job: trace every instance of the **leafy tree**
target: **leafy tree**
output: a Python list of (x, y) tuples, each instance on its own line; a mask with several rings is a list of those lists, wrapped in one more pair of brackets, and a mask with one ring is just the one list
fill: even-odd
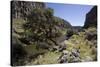
[(30, 15), (27, 16), (27, 21), (23, 26), (25, 30), (25, 38), (28, 39), (30, 40), (28, 41), (34, 42), (38, 42), (36, 43), (43, 42), (48, 42), (46, 43), (51, 44), (47, 41), (51, 41), (56, 45), (58, 44), (52, 39), (59, 36), (60, 36), (60, 32), (56, 29), (56, 25), (58, 21), (56, 22), (55, 22), (53, 14), (53, 9), (49, 8), (41, 8), (43, 9), (38, 8), (34, 8), (32, 12), (31, 11)]

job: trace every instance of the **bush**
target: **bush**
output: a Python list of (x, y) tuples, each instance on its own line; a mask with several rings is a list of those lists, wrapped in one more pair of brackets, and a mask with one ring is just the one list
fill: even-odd
[(16, 37), (14, 37), (13, 36), (12, 41), (13, 39), (12, 44), (11, 57), (11, 64), (12, 66), (21, 65), (25, 65), (24, 60), (25, 62), (25, 57), (27, 56), (27, 52), (25, 50), (22, 45)]

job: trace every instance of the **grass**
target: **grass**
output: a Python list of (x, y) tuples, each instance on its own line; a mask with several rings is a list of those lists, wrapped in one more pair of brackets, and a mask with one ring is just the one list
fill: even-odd
[[(79, 32), (78, 35), (75, 34), (68, 40), (63, 41), (65, 42), (67, 50), (66, 48), (66, 50), (70, 52), (73, 50), (71, 49), (79, 49), (80, 53), (80, 56), (81, 60), (86, 61), (88, 57), (89, 58), (90, 58), (94, 59), (92, 61), (96, 59), (97, 56), (96, 51), (97, 49), (93, 47), (95, 46), (89, 47), (94, 44), (92, 42), (87, 40), (86, 38), (86, 34), (84, 33), (89, 32), (97, 34), (96, 29), (97, 28), (89, 28), (84, 31), (86, 32)], [(31, 44), (33, 45), (24, 46), (25, 50), (27, 51), (28, 55), (32, 55), (42, 53), (46, 53), (42, 55), (40, 55), (37, 57), (35, 57), (37, 58), (30, 63), (31, 64), (54, 64), (58, 63), (58, 60), (57, 60), (61, 54), (61, 52), (54, 52), (50, 51), (40, 48), (41, 49), (36, 49), (36, 45), (35, 44)], [(13, 21), (13, 26), (17, 32), (24, 32), (23, 28), (22, 27), (23, 23), (25, 23), (24, 20), (20, 19), (19, 20), (15, 19)], [(66, 34), (67, 30), (63, 29), (64, 30), (60, 30), (61, 34), (64, 35)], [(20, 37), (20, 36), (14, 33), (13, 35), (17, 36), (15, 37)], [(70, 61), (71, 58), (72, 57), (68, 57)], [(40, 35), (43, 33), (39, 34)]]
[(18, 32), (24, 32), (23, 27), (22, 29), (22, 25), (26, 22), (22, 19), (13, 19), (12, 23), (13, 22), (12, 26), (13, 25), (12, 27)]
[(61, 54), (62, 53), (58, 53), (49, 51), (50, 52), (48, 52), (43, 55), (39, 56), (36, 60), (31, 63), (33, 64), (54, 64), (58, 63), (58, 59)]
[(41, 53), (44, 53), (48, 51), (44, 49), (36, 49), (36, 45), (32, 44), (33, 45), (24, 46), (25, 49), (29, 55), (33, 55)]
[[(85, 32), (79, 32), (79, 35), (74, 35), (68, 40), (66, 40), (64, 41), (67, 46), (66, 47), (67, 49), (66, 50), (70, 52), (73, 50), (71, 49), (79, 49), (80, 53), (80, 58), (82, 62), (85, 61), (94, 61), (96, 59), (97, 55), (95, 51), (94, 50), (94, 45), (91, 49), (90, 47), (92, 44), (92, 42), (87, 40), (85, 37), (86, 37)], [(63, 53), (59, 52), (55, 52), (49, 51), (47, 52), (43, 55), (38, 56), (35, 60), (30, 63), (32, 65), (33, 64), (37, 64), (35, 65), (40, 64), (57, 64), (58, 63), (58, 59), (61, 55)], [(65, 58), (68, 58), (68, 61), (71, 62), (72, 58), (71, 56), (70, 58), (70, 54), (68, 57)], [(91, 30), (96, 30), (94, 29), (93, 29)], [(86, 31), (88, 31), (87, 29)], [(90, 29), (89, 30), (90, 32)]]
[[(91, 45), (93, 45), (92, 42), (87, 40), (86, 38), (85, 40), (86, 35), (85, 37), (85, 32), (80, 32), (79, 35), (74, 35), (67, 41), (66, 42), (67, 46), (67, 50), (70, 51), (73, 49), (79, 49), (80, 53), (80, 57), (82, 60), (86, 60), (88, 56), (89, 57), (92, 58), (94, 60), (97, 55), (96, 54), (95, 52), (93, 55), (92, 51), (93, 53), (93, 48), (90, 48)], [(88, 29), (88, 30), (85, 31), (94, 31), (96, 29), (91, 29), (93, 30)], [(95, 46), (93, 46), (93, 47), (94, 47)]]

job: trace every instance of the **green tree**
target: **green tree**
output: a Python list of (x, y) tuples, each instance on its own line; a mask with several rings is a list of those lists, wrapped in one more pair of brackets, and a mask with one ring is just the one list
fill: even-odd
[(48, 42), (46, 43), (51, 44), (47, 41), (50, 41), (56, 45), (58, 44), (52, 39), (61, 35), (56, 35), (61, 33), (56, 29), (56, 26), (57, 22), (55, 22), (53, 14), (53, 9), (49, 8), (44, 8), (42, 9), (38, 8), (34, 8), (32, 12), (31, 11), (30, 15), (27, 16), (27, 21), (23, 26), (25, 30), (25, 38), (28, 39), (29, 39), (29, 41), (33, 42), (37, 42), (37, 44), (40, 42)]

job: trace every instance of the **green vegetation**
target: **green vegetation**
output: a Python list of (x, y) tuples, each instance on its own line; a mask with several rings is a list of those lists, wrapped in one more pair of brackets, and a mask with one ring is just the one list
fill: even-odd
[[(88, 32), (90, 32), (90, 34), (92, 30), (93, 32), (92, 33), (97, 32), (96, 31), (96, 28), (88, 28), (90, 29), (86, 30), (86, 32), (79, 32), (79, 35), (74, 35), (65, 43), (67, 43), (67, 47), (68, 49), (66, 50), (71, 51), (73, 49), (79, 49), (80, 53), (80, 57), (82, 61), (92, 61), (96, 59), (97, 57), (96, 58), (97, 54), (95, 44), (93, 44), (93, 41), (89, 41), (89, 40), (85, 38), (87, 37), (86, 34)], [(92, 59), (91, 60), (87, 60), (88, 57)]]
[(61, 53), (51, 52), (50, 51), (48, 52), (43, 55), (38, 56), (38, 58), (34, 61), (30, 64), (51, 64), (58, 63), (58, 61), (57, 60)]
[[(74, 35), (68, 40), (66, 40), (64, 41), (67, 46), (66, 48), (68, 49), (64, 50), (69, 52), (69, 53), (68, 57), (65, 57), (69, 59), (68, 60), (69, 63), (74, 61), (72, 61), (73, 59), (72, 55), (71, 57), (70, 54), (74, 48), (75, 49), (76, 49), (80, 51), (80, 55), (79, 56), (80, 60), (77, 62), (90, 61), (94, 61), (95, 60), (96, 62), (97, 56), (96, 52), (97, 54), (96, 50), (97, 50), (91, 41), (89, 41), (86, 39), (86, 35), (84, 34), (87, 32), (79, 32), (79, 35)], [(50, 64), (59, 63), (58, 60), (59, 56), (63, 53), (55, 51), (53, 52), (50, 51), (48, 52), (43, 55), (38, 56), (38, 57), (34, 62), (33, 60), (31, 64)], [(92, 28), (94, 29), (91, 29), (91, 31), (95, 31), (96, 29), (97, 28)], [(85, 30), (89, 32), (90, 30), (89, 28), (88, 30)], [(91, 46), (92, 44), (92, 48)]]
[[(11, 60), (11, 64), (12, 66), (29, 65), (47, 64), (66, 63), (81, 62), (86, 61), (84, 62), (91, 61), (96, 61), (97, 59), (97, 28), (95, 27), (90, 27), (86, 29), (84, 27), (84, 29), (80, 27), (73, 27), (75, 28), (74, 30), (70, 23), (61, 18), (54, 16), (54, 12), (53, 9), (45, 7), (38, 8), (40, 7), (39, 4), (45, 6), (43, 3), (39, 3), (35, 3), (35, 5), (37, 4), (37, 6), (33, 8), (32, 9), (28, 8), (29, 11), (26, 10), (27, 7), (27, 6), (17, 2), (13, 2), (18, 5), (14, 5), (19, 7), (17, 9), (18, 10), (13, 10), (17, 12), (19, 9), (19, 13), (14, 13), (13, 17), (16, 14), (20, 14), (18, 17), (21, 15), (21, 16), (20, 18), (18, 18), (12, 17), (12, 40), (11, 55), (12, 59)], [(25, 8), (24, 14), (20, 12), (21, 11), (24, 10), (21, 8)], [(25, 15), (25, 17), (21, 17), (24, 15)], [(23, 2), (26, 3), (27, 5), (27, 2)], [(26, 7), (22, 7), (25, 6), (26, 6)], [(22, 5), (24, 6), (21, 6)], [(29, 8), (29, 5), (28, 6)], [(79, 30), (81, 31), (78, 31)]]

